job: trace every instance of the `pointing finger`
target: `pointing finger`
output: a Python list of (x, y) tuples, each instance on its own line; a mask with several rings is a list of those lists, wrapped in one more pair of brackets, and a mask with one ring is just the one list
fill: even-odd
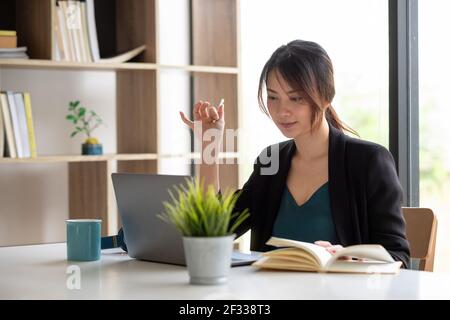
[(184, 113), (181, 111), (179, 112), (181, 117), (182, 121), (192, 129), (193, 129), (193, 127), (194, 123), (186, 117)]
[(220, 120), (221, 119), (224, 117), (224, 105), (222, 104), (218, 107), (217, 112)]
[(210, 107), (209, 109), (209, 113), (210, 117), (212, 120), (216, 120), (216, 121), (220, 119), (218, 112), (215, 107)]

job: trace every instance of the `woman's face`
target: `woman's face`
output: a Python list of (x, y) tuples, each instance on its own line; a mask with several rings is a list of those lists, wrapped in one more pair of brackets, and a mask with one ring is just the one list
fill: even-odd
[(276, 125), (286, 138), (293, 138), (311, 131), (311, 127), (312, 107), (309, 102), (304, 93), (292, 89), (287, 82), (283, 79), (281, 75), (275, 71), (271, 71), (268, 75), (267, 82), (267, 105), (269, 113)]

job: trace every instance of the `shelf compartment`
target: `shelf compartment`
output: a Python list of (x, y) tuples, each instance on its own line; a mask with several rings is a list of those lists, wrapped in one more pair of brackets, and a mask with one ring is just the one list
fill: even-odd
[[(146, 45), (146, 49), (144, 53), (139, 55), (137, 58), (138, 61), (147, 62), (156, 62), (156, 5), (155, 0), (116, 0), (116, 52), (124, 52), (136, 47), (143, 45)], [(106, 6), (110, 6), (110, 0), (106, 1), (105, 0)]]
[[(135, 70), (131, 71), (125, 70), (121, 70), (116, 73), (117, 98), (117, 149), (118, 153), (157, 153), (157, 100), (155, 91), (150, 88), (156, 88), (156, 72), (152, 70)], [(121, 172), (157, 173), (157, 161), (136, 161), (132, 163), (119, 161), (118, 166), (118, 171)]]
[[(239, 128), (238, 117), (238, 99), (237, 92), (238, 88), (236, 75), (228, 75), (222, 74), (218, 75), (210, 74), (193, 74), (194, 94), (194, 101), (208, 101), (215, 106), (217, 106), (223, 97), (225, 101), (225, 121), (226, 125), (225, 129), (231, 129), (235, 130)], [(238, 146), (237, 138), (235, 137), (233, 142), (227, 142), (226, 131), (224, 132), (223, 149), (226, 152), (236, 152)]]
[[(237, 5), (236, 1), (224, 0), (197, 0), (192, 2), (192, 40), (193, 64), (198, 65), (215, 65), (235, 67), (238, 65), (237, 52)], [(211, 50), (212, 47), (217, 50)]]
[(18, 47), (26, 46), (28, 56), (38, 59), (51, 59), (52, 55), (52, 9), (52, 0), (2, 0), (0, 7), (0, 29), (13, 30), (17, 31)]
[(79, 162), (69, 163), (68, 174), (69, 172), (69, 219), (92, 219), (96, 218), (102, 220), (102, 236), (108, 235), (109, 215), (108, 217), (109, 205), (108, 197), (110, 192), (108, 180), (110, 170), (107, 161), (97, 161), (93, 162)]
[(52, 55), (52, 36), (53, 32), (52, 23), (52, 0), (15, 0), (15, 25), (18, 37), (18, 46), (26, 46), (28, 56), (38, 59), (51, 59)]

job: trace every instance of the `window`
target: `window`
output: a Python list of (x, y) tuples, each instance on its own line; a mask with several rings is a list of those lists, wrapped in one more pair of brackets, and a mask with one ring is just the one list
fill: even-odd
[(241, 137), (241, 143), (246, 147), (239, 150), (246, 150), (242, 167), (246, 178), (251, 173), (253, 160), (268, 145), (286, 140), (266, 116), (259, 111), (256, 98), (258, 82), (261, 70), (273, 51), (281, 45), (295, 39), (309, 40), (319, 43), (328, 53), (334, 64), (336, 93), (333, 105), (342, 120), (360, 134), (361, 138), (388, 146), (388, 107), (389, 56), (388, 51), (388, 1), (370, 0), (345, 0), (341, 1), (325, 0), (312, 1), (266, 0), (241, 0), (241, 28), (243, 113), (244, 119), (243, 123), (244, 133)]
[(448, 92), (449, 85), (448, 76), (450, 72), (450, 42), (446, 37), (438, 36), (445, 30), (450, 30), (450, 22), (447, 17), (450, 7), (450, 2), (446, 0), (436, 0), (432, 1), (419, 1), (419, 86), (420, 166), (420, 207), (430, 207), (438, 217), (438, 225), (435, 264), (435, 272), (450, 270), (450, 236), (446, 231), (450, 226), (450, 200), (447, 195), (450, 188), (450, 145), (448, 141), (448, 119), (450, 115)]
[(388, 146), (389, 109), (389, 72), (388, 1), (370, 0), (319, 0), (315, 1), (303, 0), (248, 0), (240, 2), (241, 10), (241, 33), (242, 99), (242, 129), (239, 139), (241, 154), (240, 174), (245, 182), (253, 170), (253, 163), (258, 154), (268, 145), (286, 140), (267, 116), (259, 110), (257, 102), (257, 91), (260, 72), (274, 50), (283, 44), (295, 39), (311, 40), (318, 43), (326, 50), (333, 62), (335, 74), (336, 94), (333, 105), (341, 119), (352, 128), (356, 130), (363, 139), (370, 140)]

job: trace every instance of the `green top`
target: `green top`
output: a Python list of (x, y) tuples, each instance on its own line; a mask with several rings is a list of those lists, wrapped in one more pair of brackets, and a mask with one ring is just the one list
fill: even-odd
[(318, 240), (330, 241), (333, 245), (337, 243), (337, 238), (333, 219), (331, 211), (328, 182), (323, 185), (302, 205), (298, 206), (287, 186), (285, 188), (276, 220), (273, 229), (273, 236), (312, 243)]

